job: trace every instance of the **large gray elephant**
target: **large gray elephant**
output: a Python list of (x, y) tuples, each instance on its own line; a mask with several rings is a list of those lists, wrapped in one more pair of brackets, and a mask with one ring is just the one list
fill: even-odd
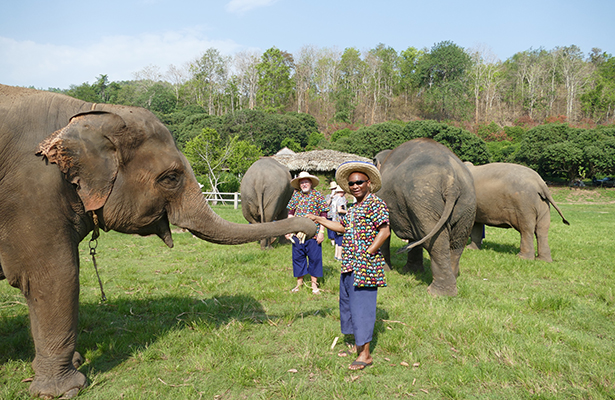
[(36, 355), (32, 364), (36, 375), (29, 389), (33, 395), (49, 397), (63, 396), (70, 398), (86, 385), (86, 377), (76, 369), (73, 360), (80, 358), (76, 352), (79, 287), (79, 267), (78, 244), (92, 231), (104, 230), (143, 235), (157, 234), (170, 248), (173, 244), (169, 223), (187, 229), (201, 239), (220, 244), (238, 244), (298, 231), (315, 234), (315, 226), (309, 219), (297, 218), (266, 224), (233, 224), (218, 217), (207, 204), (187, 160), (178, 150), (168, 129), (150, 112), (140, 108), (88, 103), (59, 94), (0, 85), (0, 279), (6, 278), (9, 284), (21, 290), (27, 301)]
[[(252, 224), (275, 221), (287, 218), (288, 214), (287, 205), (293, 193), (293, 189), (290, 184), (291, 176), (289, 169), (274, 159), (268, 158), (262, 158), (253, 163), (247, 171), (242, 179), (240, 188), (241, 196), (242, 213), (245, 219)], [(267, 249), (271, 247), (272, 238), (267, 238), (260, 241), (261, 249)]]
[(521, 235), (520, 250), (519, 257), (526, 259), (535, 259), (534, 235), (537, 241), (537, 259), (552, 262), (551, 252), (548, 242), (548, 232), (550, 225), (550, 203), (556, 209), (565, 224), (570, 225), (557, 205), (556, 205), (546, 184), (537, 172), (531, 169), (521, 165), (509, 163), (496, 163), (474, 166), (470, 163), (466, 163), (473, 176), (477, 200), (477, 209), (475, 222), (471, 235), (471, 243), (468, 248), (481, 249), (484, 230), (484, 225), (506, 228), (515, 228)]
[[(388, 150), (378, 153), (374, 160), (382, 175), (382, 189), (376, 194), (384, 200), (389, 208), (391, 227), (398, 237), (411, 242), (399, 251), (409, 251), (406, 270), (423, 270), (423, 247), (430, 255), (433, 280), (428, 289), (430, 294), (453, 296), (457, 294), (456, 280), (459, 273), (459, 261), (470, 233), (475, 216), (476, 202), (473, 180), (468, 169), (455, 154), (441, 144), (425, 137), (406, 142), (393, 150)], [(389, 240), (381, 247), (387, 263), (391, 265)]]

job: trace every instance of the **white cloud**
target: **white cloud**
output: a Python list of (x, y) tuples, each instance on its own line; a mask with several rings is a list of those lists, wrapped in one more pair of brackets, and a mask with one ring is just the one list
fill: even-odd
[(231, 40), (210, 40), (201, 38), (197, 30), (156, 34), (141, 34), (137, 36), (107, 36), (81, 47), (37, 43), (30, 41), (20, 41), (0, 36), (0, 83), (21, 86), (32, 86), (43, 89), (51, 87), (66, 89), (72, 84), (78, 85), (84, 82), (93, 83), (100, 74), (107, 74), (110, 81), (132, 80), (134, 73), (150, 65), (155, 65), (165, 72), (170, 64), (179, 66), (198, 57), (207, 49), (212, 47), (217, 49), (223, 54), (232, 54), (240, 49), (239, 45)]
[(225, 7), (228, 12), (242, 14), (250, 10), (257, 8), (269, 6), (275, 3), (278, 0), (231, 0)]

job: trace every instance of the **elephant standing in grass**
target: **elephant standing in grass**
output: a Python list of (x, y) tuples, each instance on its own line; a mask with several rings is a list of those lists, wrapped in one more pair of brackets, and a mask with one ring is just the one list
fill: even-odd
[[(433, 280), (428, 289), (430, 294), (454, 296), (457, 294), (456, 280), (459, 273), (459, 260), (464, 249), (474, 221), (476, 208), (476, 199), (472, 177), (468, 169), (457, 156), (444, 146), (430, 139), (420, 138), (406, 142), (393, 150), (386, 150), (377, 154), (374, 160), (382, 175), (382, 189), (376, 194), (384, 200), (389, 208), (391, 227), (398, 237), (411, 241), (400, 251), (409, 251), (406, 269), (413, 270), (423, 270), (423, 247), (430, 255)], [(391, 265), (389, 240), (382, 247), (387, 264)]]
[[(271, 158), (261, 158), (252, 164), (242, 179), (240, 188), (241, 196), (242, 212), (245, 219), (252, 224), (286, 219), (288, 215), (287, 205), (293, 193), (293, 189), (290, 184), (291, 178), (290, 172), (286, 166)], [(267, 238), (260, 241), (261, 249), (266, 249), (271, 248), (272, 238)]]
[(76, 350), (79, 291), (79, 243), (91, 232), (115, 230), (119, 232), (143, 235), (157, 234), (170, 248), (173, 244), (169, 223), (187, 229), (199, 238), (219, 244), (239, 244), (299, 231), (314, 236), (315, 224), (306, 218), (297, 218), (265, 224), (233, 224), (217, 216), (206, 203), (188, 161), (177, 148), (169, 131), (151, 112), (141, 108), (89, 103), (59, 94), (0, 85), (0, 278), (22, 291), (29, 307), (31, 330), (35, 347), (35, 357), (32, 364), (35, 374), (29, 390), (33, 396), (73, 398), (86, 383), (86, 377), (75, 368), (80, 357)]
[[(554, 201), (546, 184), (537, 172), (522, 165), (507, 163), (496, 163), (474, 166), (470, 163), (466, 163), (473, 176), (477, 200), (476, 220), (471, 235), (471, 243), (468, 248), (480, 249), (483, 237), (484, 225), (506, 228), (515, 228), (521, 235), (520, 249), (519, 256), (524, 259), (537, 259), (552, 262), (551, 252), (548, 242), (548, 233), (550, 225), (550, 203), (556, 209), (565, 224), (570, 225)], [(537, 243), (537, 254), (535, 257), (534, 240), (535, 235)]]

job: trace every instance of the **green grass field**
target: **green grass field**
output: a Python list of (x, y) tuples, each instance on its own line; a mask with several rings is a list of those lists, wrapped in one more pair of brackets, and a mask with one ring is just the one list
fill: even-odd
[[(519, 260), (519, 234), (515, 231), (487, 227), (484, 250), (463, 252), (457, 298), (433, 298), (425, 292), (432, 276), (402, 273), (403, 256), (394, 257), (395, 270), (387, 274), (389, 287), (380, 290), (373, 348), (374, 365), (357, 373), (346, 368), (353, 359), (337, 357), (344, 344), (339, 329), (338, 297), (339, 269), (329, 243), (323, 244), (325, 271), (321, 295), (313, 295), (307, 286), (299, 295), (288, 292), (293, 286), (290, 245), (263, 252), (256, 243), (227, 247), (200, 241), (188, 233), (174, 232), (175, 247), (169, 250), (159, 238), (103, 233), (99, 241), (97, 262), (108, 300), (103, 304), (86, 239), (81, 245), (81, 293), (78, 350), (87, 360), (80, 370), (86, 374), (91, 385), (80, 393), (82, 399), (392, 399), (615, 399), (615, 190), (573, 190), (561, 188), (552, 190), (571, 226), (564, 225), (553, 209), (550, 235), (553, 263)], [(34, 350), (29, 330), (28, 311), (20, 292), (0, 280), (0, 399), (29, 399), (28, 388)], [(230, 221), (244, 222), (240, 211), (222, 205), (214, 210)], [(393, 251), (403, 244), (394, 237)]]

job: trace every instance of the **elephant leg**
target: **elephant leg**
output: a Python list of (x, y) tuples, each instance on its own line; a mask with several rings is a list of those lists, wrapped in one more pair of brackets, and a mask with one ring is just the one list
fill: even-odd
[(534, 260), (535, 256), (534, 241), (534, 228), (530, 229), (524, 228), (520, 229), (521, 238), (520, 245), (520, 251), (518, 255), (521, 259)]
[(386, 264), (384, 268), (385, 271), (391, 271), (392, 267), (392, 265), (390, 253), (390, 235), (384, 242), (381, 247), (380, 250), (382, 253), (385, 259)]
[[(67, 263), (58, 268), (55, 262), (38, 264), (37, 268), (45, 269), (46, 273), (30, 273), (28, 282), (21, 282), (21, 288), (28, 302), (32, 334), (35, 346), (36, 355), (32, 364), (35, 374), (30, 390), (32, 395), (70, 398), (76, 395), (81, 387), (85, 387), (87, 383), (86, 377), (75, 368), (75, 364), (79, 364), (81, 356), (75, 352), (77, 333), (79, 286), (77, 251), (75, 247), (71, 262)], [(54, 256), (44, 256), (49, 260)]]
[(436, 296), (457, 296), (456, 276), (451, 265), (452, 260), (450, 246), (449, 235), (446, 230), (442, 230), (433, 243), (429, 251), (431, 259), (431, 267), (433, 280), (428, 289), (429, 293)]
[(484, 230), (484, 224), (479, 223), (475, 223), (473, 226), (470, 237), (471, 237), (471, 242), (467, 247), (467, 248), (476, 250), (480, 250), (482, 247), (483, 236)]
[(408, 272), (424, 272), (423, 257), (423, 247), (415, 247), (408, 252), (407, 261), (406, 266), (405, 264), (404, 270)]
[(451, 265), (452, 271), (456, 279), (459, 275), (459, 264), (461, 256), (463, 252), (464, 248), (462, 247), (463, 248), (455, 249), (451, 249)]
[(536, 227), (535, 234), (537, 241), (537, 259), (548, 262), (552, 262), (551, 251), (548, 242), (548, 233), (550, 225), (550, 214), (547, 209), (547, 212), (539, 216)]

